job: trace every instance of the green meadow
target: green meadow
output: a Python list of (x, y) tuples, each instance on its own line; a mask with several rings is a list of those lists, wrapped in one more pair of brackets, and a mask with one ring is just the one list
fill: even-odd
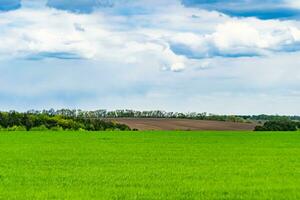
[(172, 131), (162, 132), (158, 131), (150, 132), (52, 132), (0, 132), (0, 199), (6, 200), (13, 199), (118, 199), (160, 199), (164, 200), (171, 199), (279, 199), (285, 200), (292, 199), (300, 199), (300, 132), (188, 132)]

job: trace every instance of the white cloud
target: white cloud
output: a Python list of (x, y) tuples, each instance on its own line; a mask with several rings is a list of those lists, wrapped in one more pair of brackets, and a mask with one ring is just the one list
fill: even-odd
[[(132, 31), (113, 30), (115, 25), (106, 20), (111, 17), (100, 13), (96, 13), (92, 15), (79, 15), (62, 11), (44, 8), (43, 10), (22, 9), (8, 13), (1, 13), (1, 19), (0, 21), (2, 28), (0, 35), (2, 42), (0, 49), (0, 57), (7, 57), (41, 59), (49, 57), (56, 58), (63, 58), (67, 59), (71, 58), (94, 59), (112, 61), (120, 61), (129, 60), (131, 63), (138, 60), (153, 59), (162, 67), (166, 65), (177, 71), (183, 68), (184, 64), (183, 56), (179, 56), (173, 53), (170, 49), (167, 42), (162, 40), (156, 41), (149, 37)], [(120, 16), (116, 23), (120, 23), (124, 19)]]
[[(122, 61), (132, 64), (146, 62), (150, 60), (155, 62), (156, 67), (176, 71), (181, 71), (191, 65), (197, 65), (195, 58), (209, 58), (217, 56), (238, 56), (269, 55), (277, 51), (281, 52), (299, 50), (300, 30), (297, 24), (292, 21), (282, 21), (272, 20), (264, 21), (252, 18), (240, 19), (227, 17), (216, 12), (211, 12), (190, 8), (186, 8), (178, 4), (174, 4), (167, 7), (159, 7), (150, 14), (129, 16), (125, 16), (103, 11), (90, 14), (80, 15), (48, 8), (32, 9), (27, 7), (7, 13), (0, 13), (0, 21), (1, 27), (0, 36), (2, 43), (0, 50), (0, 57), (8, 57), (38, 59), (48, 58), (73, 59), (92, 59), (110, 61)], [(143, 25), (141, 21), (146, 21), (147, 27)], [(201, 61), (198, 61), (198, 66), (201, 66)]]
[[(272, 113), (276, 112), (294, 114), (299, 106), (300, 60), (299, 44), (300, 40), (300, 25), (298, 21), (270, 20), (265, 21), (253, 18), (232, 18), (217, 12), (210, 12), (193, 8), (187, 8), (171, 0), (165, 0), (159, 4), (146, 0), (145, 12), (125, 15), (118, 8), (100, 9), (90, 14), (77, 14), (49, 8), (28, 0), (26, 5), (21, 9), (0, 14), (0, 86), (0, 109), (14, 109), (72, 107), (88, 109), (109, 108), (162, 109), (178, 111), (204, 111), (218, 113)], [(136, 7), (144, 5), (135, 3)]]
[(298, 0), (285, 0), (286, 5), (287, 5), (293, 8), (300, 9), (300, 1)]
[(183, 45), (189, 51), (187, 54), (191, 52), (195, 55), (201, 58), (204, 57), (225, 56), (258, 56), (269, 55), (275, 52), (279, 52), (300, 51), (300, 30), (298, 26), (290, 22), (277, 21), (275, 20), (263, 21), (255, 19), (231, 19), (226, 22), (217, 26), (214, 32), (209, 34), (181, 33), (176, 34), (170, 39), (171, 43), (178, 45)]

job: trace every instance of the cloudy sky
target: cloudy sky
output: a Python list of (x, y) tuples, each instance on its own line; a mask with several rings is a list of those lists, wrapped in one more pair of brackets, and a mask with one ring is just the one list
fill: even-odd
[(126, 0), (0, 0), (0, 110), (11, 110), (46, 109), (53, 108), (108, 109), (121, 109), (125, 108), (142, 110), (159, 109), (170, 111), (188, 111), (208, 112), (218, 114), (300, 114), (300, 0)]

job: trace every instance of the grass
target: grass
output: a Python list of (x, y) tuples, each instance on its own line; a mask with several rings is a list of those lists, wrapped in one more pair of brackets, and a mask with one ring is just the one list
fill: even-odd
[(300, 199), (300, 132), (290, 133), (221, 132), (99, 132), (95, 133), (67, 132), (0, 132), (0, 199), (107, 199), (249, 199)]

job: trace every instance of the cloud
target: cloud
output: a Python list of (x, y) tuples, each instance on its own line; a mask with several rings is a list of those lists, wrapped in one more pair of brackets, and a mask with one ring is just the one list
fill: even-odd
[[(89, 59), (106, 60), (110, 61), (115, 60), (120, 60), (126, 63), (136, 64), (151, 58), (160, 69), (166, 67), (175, 71), (179, 71), (185, 68), (185, 63), (186, 59), (182, 56), (174, 54), (171, 50), (167, 42), (163, 40), (156, 40), (141, 33), (135, 30), (130, 31), (114, 30), (125, 18), (110, 22), (105, 19), (111, 17), (101, 13), (96, 13), (92, 15), (79, 15), (62, 11), (44, 8), (41, 12), (31, 9), (21, 9), (8, 14), (3, 14), (0, 23), (3, 28), (0, 36), (3, 40), (3, 44), (0, 48), (0, 57), (4, 58), (13, 57), (19, 59), (24, 59), (37, 60), (46, 58), (59, 59)], [(125, 23), (120, 26), (128, 25)], [(43, 23), (47, 20), (47, 24)]]
[(300, 9), (300, 2), (299, 1), (291, 0), (285, 0), (285, 3), (291, 7), (296, 9)]
[[(92, 58), (94, 54), (93, 49), (80, 31), (74, 25), (80, 17), (70, 14), (62, 12), (57, 12), (49, 9), (43, 10), (20, 9), (9, 13), (2, 13), (0, 22), (2, 29), (0, 36), (3, 42), (0, 51), (0, 57), (8, 57), (23, 58), (36, 59), (48, 57), (48, 58), (69, 59)], [(43, 23), (47, 20), (47, 24)]]
[(232, 16), (247, 17), (256, 17), (262, 19), (271, 19), (288, 18), (292, 18), (299, 17), (300, 13), (300, 9), (299, 4), (295, 3), (294, 4), (295, 0), (268, 0), (264, 1), (254, 0), (242, 0), (238, 1), (232, 0), (214, 0), (210, 1), (204, 0), (181, 0), (182, 4), (186, 6), (197, 7), (204, 8), (202, 9), (216, 10)]
[[(112, 109), (125, 108), (142, 109), (158, 109), (178, 111), (192, 111), (220, 113), (271, 113), (296, 114), (300, 97), (298, 90), (300, 86), (300, 25), (296, 18), (287, 20), (262, 20), (255, 18), (246, 18), (232, 17), (219, 12), (217, 8), (244, 9), (257, 10), (254, 1), (203, 1), (201, 5), (195, 1), (184, 6), (178, 1), (170, 0), (152, 1), (148, 0), (134, 1), (113, 1), (113, 7), (101, 8), (111, 4), (98, 4), (94, 1), (50, 1), (51, 7), (44, 6), (40, 1), (29, 0), (22, 2), (22, 8), (0, 13), (0, 85), (5, 86), (0, 88), (0, 109), (59, 108), (63, 107), (89, 109), (107, 108)], [(293, 1), (285, 0), (272, 5), (270, 0), (256, 4), (265, 8), (270, 5), (272, 9), (284, 7), (297, 10), (300, 6)]]
[(61, 52), (42, 52), (34, 54), (33, 54), (26, 57), (27, 59), (32, 60), (40, 60), (45, 58), (49, 58), (64, 59), (82, 59), (84, 58), (80, 55), (75, 53)]
[(238, 114), (258, 114), (262, 113), (281, 114), (300, 114), (297, 110), (300, 98), (299, 90), (300, 76), (300, 55), (298, 51), (290, 54), (277, 54), (270, 57), (236, 58), (216, 58), (203, 62), (204, 68), (209, 62), (210, 67), (204, 71), (190, 67), (180, 73), (174, 73), (167, 71), (160, 71), (149, 61), (136, 65), (125, 64), (124, 62), (106, 62), (94, 60), (62, 60), (56, 59), (35, 61), (27, 60), (2, 61), (0, 67), (0, 85), (6, 85), (0, 88), (0, 109), (5, 110), (15, 109), (26, 110), (32, 108), (38, 109), (59, 108), (65, 107), (87, 109), (98, 109), (102, 108), (111, 109), (126, 109), (130, 108), (143, 110), (158, 109), (173, 111), (190, 111)]
[(225, 57), (231, 57), (266, 56), (276, 52), (281, 52), (300, 51), (300, 30), (297, 25), (276, 21), (263, 21), (252, 19), (245, 19), (243, 20), (231, 20), (223, 24), (217, 25), (215, 31), (209, 34), (183, 33), (177, 33), (170, 37), (171, 49), (176, 53), (180, 55), (184, 55), (190, 58), (200, 59), (220, 56)]
[(47, 8), (35, 9), (28, 8), (0, 14), (0, 24), (2, 28), (0, 35), (3, 44), (0, 48), (0, 58), (8, 58), (37, 60), (46, 59), (58, 59), (73, 60), (84, 59), (112, 61), (120, 61), (132, 65), (140, 65), (144, 62), (150, 62), (159, 69), (179, 72), (184, 70), (188, 66), (201, 68), (201, 59), (219, 57), (238, 57), (269, 56), (277, 52), (291, 52), (300, 50), (300, 32), (299, 25), (294, 21), (262, 20), (251, 18), (240, 19), (228, 17), (216, 12), (212, 12), (184, 7), (178, 3), (167, 7), (158, 7), (149, 14), (125, 15), (112, 12), (100, 11), (85, 15)]
[(17, 9), (21, 7), (21, 0), (0, 0), (0, 12), (3, 11), (8, 11)]
[(62, 0), (48, 0), (47, 5), (50, 7), (57, 8), (55, 9), (68, 10), (73, 12), (86, 13), (91, 13), (95, 8), (108, 7), (113, 7), (116, 3), (120, 3), (127, 2), (124, 0), (78, 0), (74, 1)]

